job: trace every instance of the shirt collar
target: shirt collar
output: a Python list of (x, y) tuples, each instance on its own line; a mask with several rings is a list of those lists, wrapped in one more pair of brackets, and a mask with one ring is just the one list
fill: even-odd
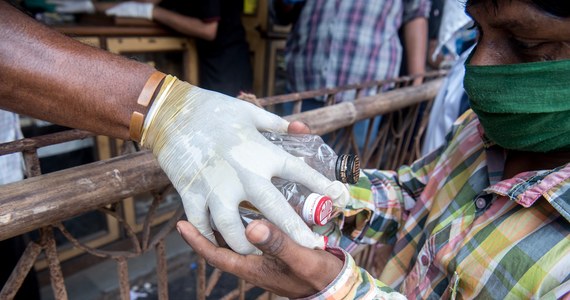
[(544, 197), (555, 209), (570, 222), (570, 201), (566, 200), (570, 195), (570, 163), (563, 166), (550, 170), (525, 172), (521, 173), (510, 179), (500, 181), (485, 189), (486, 192), (493, 193), (507, 197), (511, 200), (526, 208), (531, 207), (540, 197)]
[(507, 152), (485, 136), (483, 127), (478, 123), (477, 128), (480, 138), (487, 153), (489, 181), (491, 185), (484, 192), (493, 193), (507, 197), (511, 200), (526, 208), (532, 206), (540, 197), (544, 197), (556, 210), (570, 222), (570, 201), (566, 200), (570, 198), (570, 163), (551, 170), (534, 171), (521, 173), (510, 179), (504, 180), (500, 180), (504, 169), (504, 164)]

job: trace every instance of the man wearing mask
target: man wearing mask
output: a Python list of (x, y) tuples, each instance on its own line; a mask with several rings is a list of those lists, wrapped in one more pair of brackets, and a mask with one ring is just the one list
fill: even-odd
[[(253, 221), (246, 229), (247, 238), (263, 252), (263, 256), (239, 256), (228, 250), (217, 248), (204, 239), (186, 222), (180, 222), (177, 227), (188, 243), (216, 267), (235, 274), (254, 284), (288, 297), (319, 299), (378, 299), (391, 298), (428, 299), (471, 298), (494, 299), (564, 298), (570, 296), (570, 90), (570, 5), (567, 1), (545, 0), (472, 0), (466, 2), (466, 11), (473, 19), (478, 29), (478, 43), (466, 63), (465, 86), (472, 109), (459, 118), (443, 146), (409, 166), (404, 166), (396, 171), (365, 170), (358, 184), (350, 186), (351, 198), (334, 226), (323, 228), (330, 236), (327, 251), (309, 249), (299, 246), (267, 221)], [(363, 244), (376, 244), (393, 248), (374, 276), (356, 265), (349, 252), (357, 250)]]

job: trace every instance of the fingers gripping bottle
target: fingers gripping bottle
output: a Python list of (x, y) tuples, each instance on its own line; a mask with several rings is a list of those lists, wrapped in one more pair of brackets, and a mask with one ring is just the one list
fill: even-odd
[[(262, 134), (273, 143), (293, 155), (301, 159), (313, 168), (331, 180), (338, 180), (344, 183), (357, 183), (360, 171), (360, 165), (358, 156), (345, 154), (341, 155), (337, 155), (333, 149), (324, 142), (320, 136), (305, 134), (282, 134), (266, 132)], [(273, 178), (272, 182), (281, 192), (296, 211), (308, 225), (325, 225), (328, 221), (333, 211), (333, 202), (329, 197), (310, 192), (307, 188), (297, 183), (278, 178)]]

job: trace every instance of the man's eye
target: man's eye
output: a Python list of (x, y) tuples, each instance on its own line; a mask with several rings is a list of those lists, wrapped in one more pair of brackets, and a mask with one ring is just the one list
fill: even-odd
[(543, 44), (543, 42), (531, 41), (527, 41), (511, 37), (510, 40), (513, 45), (517, 48), (523, 50), (528, 50), (536, 48)]

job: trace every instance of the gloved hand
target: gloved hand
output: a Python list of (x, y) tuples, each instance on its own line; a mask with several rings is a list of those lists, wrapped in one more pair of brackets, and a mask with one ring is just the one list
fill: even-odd
[(125, 17), (136, 18), (142, 18), (152, 20), (152, 14), (154, 6), (152, 3), (144, 3), (132, 1), (127, 1), (129, 2), (124, 2), (117, 5), (105, 11), (105, 14), (109, 16)]
[(95, 12), (95, 8), (93, 4), (90, 0), (50, 0), (45, 3), (56, 5), (55, 6), (55, 11), (59, 13), (71, 13), (69, 14), (78, 13), (87, 13), (91, 14)]
[(297, 158), (269, 142), (259, 131), (287, 132), (289, 122), (249, 103), (218, 93), (201, 89), (171, 77), (167, 76), (158, 95), (148, 112), (142, 129), (141, 146), (151, 148), (161, 166), (181, 196), (188, 220), (207, 238), (215, 243), (210, 221), (210, 215), (217, 229), (231, 248), (235, 251), (244, 254), (259, 252), (246, 238), (244, 227), (238, 212), (239, 202), (247, 200), (258, 208), (266, 217), (299, 243), (310, 248), (323, 248), (323, 240), (310, 230), (271, 182), (271, 178), (275, 176), (303, 184), (314, 192), (327, 195), (342, 205), (348, 200), (348, 192), (345, 186), (338, 181), (332, 182)]

